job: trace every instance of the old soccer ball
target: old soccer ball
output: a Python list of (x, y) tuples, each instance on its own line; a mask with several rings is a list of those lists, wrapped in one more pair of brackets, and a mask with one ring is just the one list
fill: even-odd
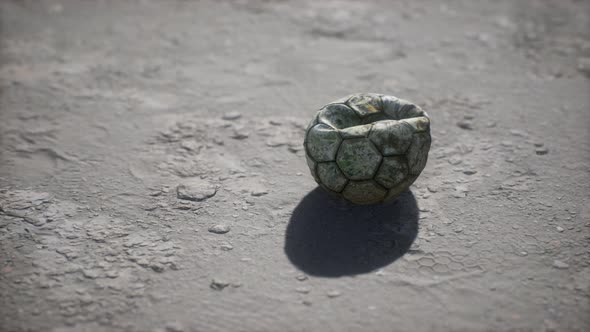
[(304, 144), (308, 166), (316, 182), (324, 189), (356, 204), (372, 204), (392, 201), (409, 188), (425, 167), (431, 142), (429, 117), (421, 108), (407, 101), (391, 96), (368, 93), (350, 95), (328, 104), (319, 110), (310, 123), (307, 129)]

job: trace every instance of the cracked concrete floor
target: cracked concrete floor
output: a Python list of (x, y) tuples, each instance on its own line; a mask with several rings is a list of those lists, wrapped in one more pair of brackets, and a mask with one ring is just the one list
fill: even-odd
[[(589, 170), (590, 2), (573, 0), (481, 1), (458, 0), (382, 1), (144, 1), (7, 0), (0, 2), (0, 331), (587, 331), (590, 327)], [(319, 106), (344, 95), (365, 91), (396, 95), (419, 104), (431, 115), (433, 142), (427, 167), (408, 193), (390, 206), (354, 207), (331, 199), (316, 187), (308, 171), (302, 149), (304, 128)]]

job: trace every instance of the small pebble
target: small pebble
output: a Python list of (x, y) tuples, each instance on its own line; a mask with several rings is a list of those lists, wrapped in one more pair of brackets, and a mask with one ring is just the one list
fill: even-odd
[(331, 291), (329, 291), (326, 295), (330, 298), (335, 298), (341, 296), (341, 293), (339, 291), (333, 290)]
[(266, 145), (270, 147), (280, 147), (285, 145), (288, 143), (283, 139), (271, 139), (266, 142)]
[(297, 292), (303, 294), (307, 294), (312, 290), (308, 287), (299, 287), (294, 290)]
[(93, 270), (83, 270), (82, 273), (84, 276), (85, 277), (89, 279), (96, 279), (99, 275), (97, 271)]
[(214, 290), (220, 291), (229, 286), (229, 283), (227, 282), (216, 279), (213, 279), (210, 284), (210, 288)]
[(548, 149), (545, 147), (539, 147), (535, 149), (535, 153), (538, 155), (544, 155), (548, 154)]
[(570, 265), (562, 261), (558, 260), (554, 260), (553, 265), (554, 268), (561, 269), (568, 269)]
[(525, 137), (526, 135), (526, 133), (522, 131), (518, 130), (510, 130), (510, 134), (514, 136), (521, 137)]
[(241, 140), (245, 139), (249, 137), (249, 134), (247, 132), (235, 131), (234, 132), (231, 137), (231, 138), (239, 140)]
[(227, 112), (229, 113), (225, 113), (222, 117), (223, 120), (229, 120), (227, 121), (236, 120), (242, 117), (241, 113), (237, 112)]
[(309, 278), (305, 275), (299, 275), (295, 278), (299, 281), (304, 281), (308, 279)]
[(164, 271), (164, 266), (161, 264), (156, 263), (152, 263), (150, 266), (151, 269), (156, 272), (160, 273)]
[(466, 120), (462, 120), (462, 121), (457, 122), (457, 126), (462, 129), (467, 130), (473, 130), (473, 127), (471, 122)]
[(259, 188), (251, 191), (251, 195), (257, 197), (259, 197), (268, 194), (268, 190), (264, 188)]
[(303, 147), (301, 146), (289, 146), (288, 149), (290, 152), (295, 153), (296, 153), (303, 150)]
[(557, 226), (556, 229), (558, 232), (563, 232), (564, 230), (564, 228), (560, 226)]
[(222, 244), (221, 246), (220, 244), (220, 249), (225, 251), (229, 251), (233, 250), (233, 246), (230, 244)]
[(228, 225), (222, 224), (216, 224), (218, 225), (211, 226), (208, 230), (209, 232), (217, 234), (224, 234), (230, 231), (230, 227)]
[(214, 196), (217, 192), (217, 188), (212, 184), (205, 181), (199, 180), (192, 183), (181, 184), (177, 186), (177, 198), (184, 200), (194, 201), (198, 202), (203, 201)]

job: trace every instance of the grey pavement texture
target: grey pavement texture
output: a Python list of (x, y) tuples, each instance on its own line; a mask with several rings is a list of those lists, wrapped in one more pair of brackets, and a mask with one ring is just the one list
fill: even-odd
[[(590, 132), (590, 2), (573, 0), (263, 1), (146, 1), (0, 0), (0, 331), (211, 331), (588, 331), (590, 327)], [(426, 167), (411, 189), (390, 205), (352, 206), (325, 194), (310, 176), (302, 145), (306, 127), (321, 105), (355, 92), (377, 92), (410, 100), (424, 109), (431, 118), (432, 147)]]

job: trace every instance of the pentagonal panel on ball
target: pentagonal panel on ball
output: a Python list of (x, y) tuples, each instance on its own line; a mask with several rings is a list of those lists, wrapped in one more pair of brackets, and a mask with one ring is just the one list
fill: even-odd
[(384, 121), (375, 122), (369, 136), (370, 140), (374, 143), (384, 156), (387, 156), (404, 154), (412, 142), (412, 135), (414, 132), (413, 128), (409, 124), (392, 120), (388, 120)]
[(393, 157), (384, 157), (383, 161), (375, 177), (376, 181), (383, 186), (389, 189), (392, 188), (400, 183), (407, 177), (408, 173), (408, 167), (404, 156), (395, 156)]
[(366, 181), (350, 181), (346, 186), (342, 193), (343, 196), (350, 201), (356, 204), (374, 204), (383, 201), (387, 193), (387, 191), (372, 180)]
[(328, 188), (336, 192), (341, 192), (344, 187), (348, 181), (346, 177), (342, 173), (335, 162), (326, 162), (324, 163), (319, 163), (317, 166), (317, 173), (321, 182)]
[(319, 182), (319, 178), (316, 171), (316, 164), (306, 153), (306, 158), (307, 164), (313, 177), (316, 181), (317, 182)]
[(326, 124), (334, 128), (341, 129), (356, 126), (360, 124), (361, 122), (359, 115), (349, 107), (343, 104), (329, 104), (320, 110), (319, 115), (319, 122)]
[(347, 178), (354, 180), (364, 180), (371, 179), (377, 170), (382, 158), (381, 154), (369, 140), (365, 138), (358, 139), (348, 139), (343, 141), (338, 152), (337, 158), (336, 160), (338, 165)]
[(324, 124), (319, 124), (311, 128), (307, 134), (306, 145), (306, 149), (310, 156), (317, 162), (330, 161), (334, 161), (341, 141), (340, 135), (332, 128)]

